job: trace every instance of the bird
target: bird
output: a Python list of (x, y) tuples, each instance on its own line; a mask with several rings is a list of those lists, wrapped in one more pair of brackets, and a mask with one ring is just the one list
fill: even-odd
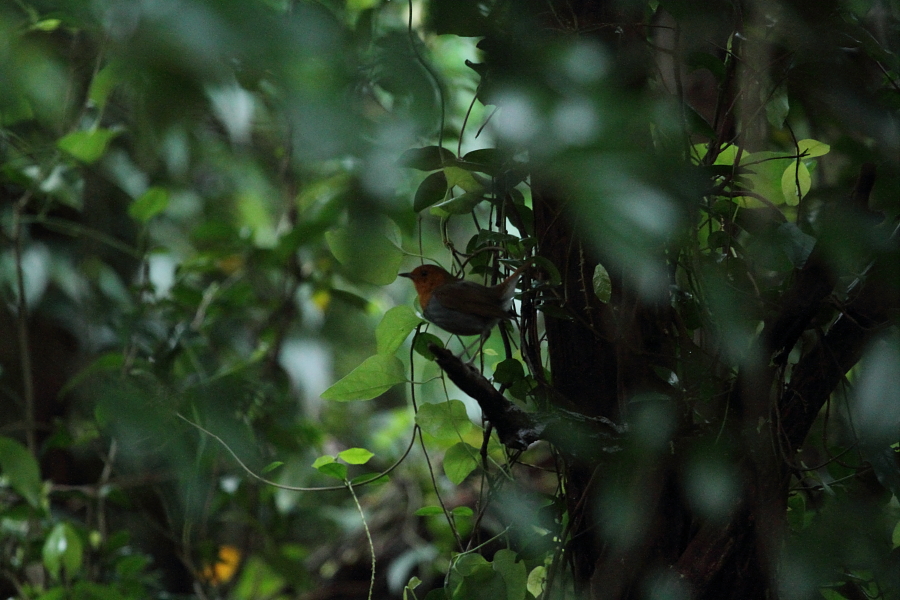
[(493, 286), (487, 286), (455, 277), (444, 269), (436, 265), (427, 264), (419, 266), (407, 273), (400, 273), (399, 276), (409, 278), (414, 284), (424, 316), (427, 320), (450, 333), (458, 335), (480, 335), (486, 338), (493, 327), (503, 320), (512, 319), (512, 301), (518, 281), (522, 274), (525, 266), (519, 268), (501, 282)]

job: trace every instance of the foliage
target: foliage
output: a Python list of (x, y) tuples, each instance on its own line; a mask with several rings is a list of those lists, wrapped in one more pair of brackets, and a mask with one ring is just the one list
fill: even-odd
[[(188, 0), (180, 3), (30, 0), (0, 7), (0, 282), (6, 302), (0, 313), (0, 530), (0, 594), (29, 598), (234, 597), (556, 598), (900, 597), (900, 445), (897, 231), (900, 135), (900, 5), (895, 1), (806, 3), (526, 1), (347, 2)], [(424, 259), (491, 284), (510, 268), (528, 267), (518, 289), (516, 325), (500, 325), (473, 360), (507, 404), (491, 424), (441, 361), (441, 348), (464, 349), (414, 313), (411, 287), (395, 274)], [(507, 441), (510, 428), (536, 443), (525, 450)]]

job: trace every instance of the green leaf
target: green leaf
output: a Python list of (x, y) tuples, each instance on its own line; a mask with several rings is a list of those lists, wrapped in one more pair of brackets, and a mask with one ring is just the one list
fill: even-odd
[(483, 556), (474, 553), (467, 553), (458, 557), (453, 566), (453, 570), (457, 572), (465, 578), (474, 574), (483, 567), (487, 567), (491, 564)]
[(607, 269), (601, 264), (597, 264), (594, 270), (592, 281), (594, 293), (601, 302), (606, 303), (610, 301), (612, 290), (612, 283)]
[[(794, 163), (794, 159), (784, 157), (784, 153), (769, 151), (765, 151), (749, 154), (744, 154), (741, 160), (741, 167), (748, 169), (745, 177), (752, 191), (762, 196), (775, 206), (785, 203), (785, 197), (782, 191), (782, 179), (786, 168)], [(757, 199), (748, 196), (740, 198), (739, 205), (750, 208), (757, 208), (766, 206), (766, 204)]]
[(506, 159), (506, 155), (496, 148), (486, 148), (469, 152), (455, 163), (461, 168), (481, 172), (490, 175), (495, 175), (500, 173)]
[(443, 464), (444, 473), (453, 484), (458, 485), (478, 466), (477, 455), (478, 457), (478, 450), (472, 446), (464, 442), (459, 442), (448, 449), (444, 455)]
[(68, 577), (76, 574), (81, 567), (83, 558), (83, 545), (80, 537), (72, 526), (67, 523), (57, 523), (46, 539), (42, 551), (43, 564), (54, 579), (60, 578), (63, 569)]
[(328, 476), (344, 481), (347, 477), (347, 466), (341, 463), (337, 463), (335, 457), (326, 455), (318, 458), (313, 462), (312, 466), (321, 473)]
[(400, 232), (396, 224), (388, 219), (382, 219), (376, 222), (354, 222), (347, 227), (326, 232), (325, 238), (329, 248), (343, 268), (344, 273), (351, 279), (379, 285), (388, 285), (395, 280), (404, 256), (403, 251), (399, 248)]
[(343, 378), (327, 389), (321, 395), (321, 399), (339, 401), (366, 400), (374, 398), (382, 394), (395, 385), (406, 381), (403, 364), (396, 356), (390, 355), (378, 354), (369, 358)]
[(799, 204), (800, 199), (808, 193), (811, 187), (811, 178), (809, 170), (804, 162), (800, 161), (791, 164), (784, 170), (781, 183), (783, 196), (787, 204), (791, 206), (795, 206)]
[(448, 188), (459, 187), (467, 192), (483, 192), (484, 186), (475, 179), (471, 172), (458, 167), (447, 167), (443, 170), (445, 174)]
[(8, 479), (9, 483), (32, 507), (37, 508), (41, 507), (42, 485), (38, 463), (29, 451), (20, 443), (10, 438), (0, 436), (0, 471)]
[(738, 152), (738, 146), (731, 144), (721, 149), (714, 162), (714, 165), (727, 166), (733, 166)]
[(429, 361), (434, 361), (436, 356), (428, 349), (428, 345), (432, 343), (441, 348), (445, 347), (442, 340), (435, 335), (430, 333), (424, 333), (420, 332), (415, 338), (413, 347), (415, 351)]
[(439, 216), (467, 214), (471, 212), (484, 198), (484, 190), (474, 192), (468, 192), (458, 196), (449, 199), (434, 205), (431, 212)]
[(118, 82), (118, 76), (122, 69), (119, 62), (111, 62), (98, 71), (91, 81), (88, 96), (89, 98), (97, 107), (102, 109), (105, 105), (111, 93)]
[(281, 461), (274, 461), (262, 469), (261, 473), (264, 474), (271, 472), (285, 464)]
[(539, 597), (543, 592), (547, 574), (545, 565), (535, 567), (528, 575), (527, 582), (527, 589), (535, 598)]
[(435, 146), (429, 146), (427, 147), (409, 149), (402, 154), (398, 161), (400, 165), (406, 167), (424, 171), (434, 171), (442, 168), (445, 162), (450, 162), (455, 159), (455, 155), (449, 150)]
[(513, 358), (509, 358), (502, 361), (495, 367), (493, 379), (497, 382), (502, 384), (511, 385), (524, 378), (525, 376), (524, 368), (521, 362)]
[(165, 188), (157, 187), (151, 187), (143, 194), (132, 203), (128, 210), (130, 216), (139, 221), (145, 223), (166, 209), (169, 203), (169, 193)]
[[(448, 588), (451, 600), (505, 600), (509, 597), (507, 591), (505, 581), (501, 573), (494, 570), (491, 563), (478, 554), (468, 553), (459, 556), (448, 574)], [(519, 600), (524, 600), (524, 596)]]
[(347, 466), (340, 463), (329, 463), (320, 466), (316, 469), (323, 474), (343, 481), (347, 480)]
[(460, 517), (472, 517), (474, 514), (473, 510), (469, 507), (465, 506), (457, 506), (450, 511), (453, 516)]
[(338, 453), (338, 457), (349, 464), (358, 465), (364, 464), (370, 460), (375, 454), (364, 448), (351, 448), (346, 450), (345, 450)]
[(315, 459), (311, 466), (316, 469), (318, 469), (322, 466), (327, 464), (331, 464), (336, 462), (336, 458), (332, 456), (328, 455), (324, 455), (319, 457)]
[(416, 424), (426, 433), (437, 439), (457, 439), (472, 430), (474, 426), (468, 416), (464, 403), (459, 400), (453, 399), (446, 402), (434, 403), (425, 403), (420, 406), (415, 418)]
[(810, 158), (822, 156), (830, 152), (830, 146), (822, 142), (812, 139), (803, 139), (796, 142), (801, 155), (805, 155), (804, 158)]
[(50, 18), (36, 22), (28, 28), (33, 31), (42, 31), (47, 32), (54, 31), (59, 28), (62, 22), (60, 19)]
[(448, 186), (446, 176), (443, 171), (438, 171), (425, 178), (419, 186), (415, 194), (413, 207), (415, 212), (419, 212), (444, 199), (448, 190)]
[(69, 134), (58, 140), (57, 146), (62, 150), (81, 161), (90, 164), (95, 162), (103, 156), (109, 143), (119, 132), (108, 129), (98, 128), (90, 130), (78, 131)]
[(417, 516), (434, 516), (443, 514), (443, 509), (438, 506), (427, 506), (416, 510), (414, 514)]
[(402, 305), (389, 309), (376, 328), (377, 354), (393, 354), (414, 329), (423, 321), (408, 306)]
[(524, 562), (516, 562), (517, 557), (516, 552), (502, 548), (495, 553), (492, 565), (495, 572), (499, 573), (503, 578), (506, 585), (506, 600), (524, 600), (526, 596), (527, 584), (527, 570)]

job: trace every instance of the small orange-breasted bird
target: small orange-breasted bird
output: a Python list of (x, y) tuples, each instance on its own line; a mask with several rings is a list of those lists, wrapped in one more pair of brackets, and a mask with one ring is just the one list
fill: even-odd
[(410, 272), (398, 274), (412, 280), (418, 294), (419, 301), (426, 319), (450, 333), (458, 335), (487, 335), (494, 326), (502, 320), (512, 318), (510, 311), (517, 283), (525, 267), (521, 267), (500, 283), (490, 287), (454, 277), (444, 269), (435, 265), (421, 265)]

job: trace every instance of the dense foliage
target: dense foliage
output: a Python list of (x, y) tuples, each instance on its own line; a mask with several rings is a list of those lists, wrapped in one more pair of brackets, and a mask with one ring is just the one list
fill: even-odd
[[(900, 240), (900, 4), (895, 0), (773, 1), (431, 0), (426, 2), (251, 0), (18, 0), (0, 6), (0, 392), (0, 595), (27, 598), (653, 598), (900, 598)], [(410, 283), (396, 275), (428, 261), (487, 284), (522, 266), (514, 322), (501, 324), (468, 367), (455, 357), (468, 345), (420, 319)]]

